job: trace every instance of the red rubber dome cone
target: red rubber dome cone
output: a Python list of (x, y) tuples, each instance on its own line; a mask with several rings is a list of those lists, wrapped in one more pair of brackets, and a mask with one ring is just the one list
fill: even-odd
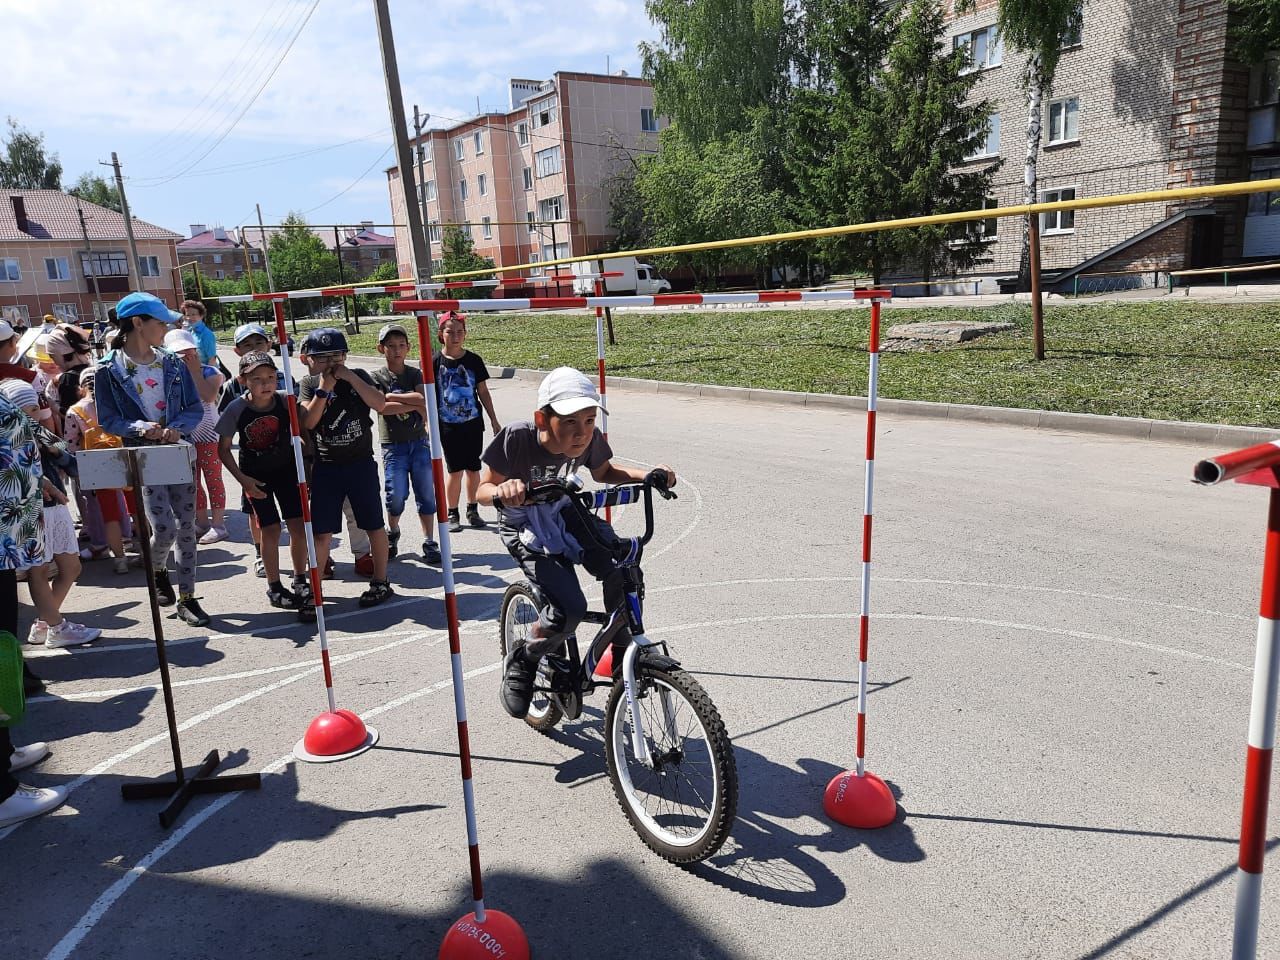
[(511, 960), (530, 960), (530, 949), (526, 936), (517, 921), (508, 915), (497, 910), (484, 910), (484, 922), (477, 922), (475, 913), (470, 913), (453, 924), (443, 940), (438, 955), (438, 960), (469, 960), (476, 958)]
[(846, 826), (865, 829), (882, 828), (895, 820), (897, 813), (897, 803), (888, 785), (879, 777), (869, 772), (860, 777), (850, 769), (839, 774), (830, 781), (824, 795), (824, 810), (828, 817)]
[(311, 722), (305, 735), (294, 747), (294, 756), (298, 759), (310, 762), (334, 762), (357, 756), (372, 747), (378, 740), (378, 730), (367, 726), (359, 716), (350, 710), (341, 709), (320, 714)]

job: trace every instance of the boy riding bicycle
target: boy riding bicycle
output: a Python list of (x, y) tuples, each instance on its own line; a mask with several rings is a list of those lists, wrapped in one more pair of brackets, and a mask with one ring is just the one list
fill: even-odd
[[(576, 629), (586, 613), (587, 603), (573, 565), (580, 563), (605, 586), (605, 607), (613, 608), (621, 587), (618, 562), (637, 549), (633, 543), (620, 541), (610, 526), (596, 516), (583, 516), (561, 499), (558, 503), (525, 505), (527, 487), (538, 480), (571, 477), (584, 465), (598, 483), (613, 484), (644, 481), (651, 471), (614, 465), (610, 446), (595, 425), (601, 396), (589, 379), (575, 368), (561, 367), (551, 372), (541, 383), (533, 421), (516, 422), (502, 429), (483, 454), (483, 470), (476, 499), (486, 506), (500, 500), (500, 537), (546, 602), (530, 632), (530, 643), (514, 646), (507, 657), (499, 695), (505, 710), (513, 717), (523, 718), (529, 711), (538, 665), (544, 655), (556, 650)], [(658, 468), (667, 487), (676, 485), (675, 473), (663, 465)]]

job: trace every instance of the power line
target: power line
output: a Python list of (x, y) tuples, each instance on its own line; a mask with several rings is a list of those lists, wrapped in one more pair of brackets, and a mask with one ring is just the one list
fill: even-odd
[(330, 198), (318, 205), (302, 212), (303, 217), (335, 201), (355, 187), (359, 183), (390, 153), (394, 145), (390, 145), (380, 153), (368, 167), (349, 185)]
[[(205, 168), (187, 173), (186, 177), (212, 176), (258, 168), (303, 158), (380, 137), (385, 136), (385, 131), (380, 130), (366, 135), (338, 143), (291, 153), (230, 163), (222, 166)], [(142, 188), (155, 185), (127, 177), (125, 179)]]
[(223, 142), (253, 105), (266, 87), (274, 77), (319, 4), (319, 0), (314, 0), (283, 51), (265, 78), (255, 91), (250, 99), (218, 137), (211, 146), (202, 153), (190, 164), (177, 173), (159, 180), (154, 186), (160, 186), (173, 181), (186, 174), (197, 165)]
[[(560, 137), (555, 137), (534, 133), (531, 127), (529, 134), (530, 138), (536, 138), (546, 140), (553, 144), (564, 143), (602, 148), (614, 147), (634, 153), (657, 155), (659, 150), (640, 147), (630, 148), (619, 142), (601, 142)], [(453, 122), (457, 124), (469, 124), (508, 133), (516, 133), (515, 129), (507, 125), (487, 123), (477, 123), (473, 121), (435, 114), (440, 119)]]
[[(272, 4), (264, 5), (262, 14), (237, 51), (227, 62), (217, 79), (212, 83), (198, 102), (188, 110), (181, 120), (158, 139), (149, 152), (153, 158), (172, 151), (172, 147), (161, 147), (165, 143), (174, 139), (186, 129), (186, 124), (215, 93), (224, 94), (223, 82), (242, 56), (256, 33), (266, 19)], [(195, 126), (189, 129), (195, 130)]]

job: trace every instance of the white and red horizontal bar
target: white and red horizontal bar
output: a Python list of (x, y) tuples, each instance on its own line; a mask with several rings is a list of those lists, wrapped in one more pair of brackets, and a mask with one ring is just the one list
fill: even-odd
[[(1280, 439), (1199, 461), (1195, 466), (1193, 476), (1195, 482), (1206, 485), (1212, 485), (1229, 480), (1236, 480), (1274, 486), (1276, 479), (1273, 471), (1280, 467)], [(1256, 477), (1250, 476), (1260, 471), (1266, 471), (1267, 475)]]
[(403, 312), (450, 310), (468, 310), (474, 312), (543, 309), (565, 309), (598, 307), (651, 307), (685, 305), (707, 305), (757, 303), (824, 302), (844, 300), (867, 302), (891, 300), (891, 293), (887, 290), (841, 290), (837, 291), (769, 291), (717, 294), (666, 294), (635, 296), (556, 297), (482, 300), (402, 299), (393, 302), (392, 309)]

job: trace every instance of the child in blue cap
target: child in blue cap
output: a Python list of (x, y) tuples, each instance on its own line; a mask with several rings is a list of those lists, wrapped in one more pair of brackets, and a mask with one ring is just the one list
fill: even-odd
[[(135, 291), (117, 303), (114, 322), (117, 330), (108, 353), (99, 361), (95, 381), (99, 421), (104, 430), (122, 438), (126, 446), (176, 443), (200, 424), (205, 411), (186, 363), (161, 347), (167, 328), (181, 321), (181, 315), (169, 309), (158, 297)], [(177, 603), (176, 615), (191, 626), (204, 627), (211, 622), (194, 595), (196, 573), (195, 482), (142, 487), (142, 500), (153, 533), (152, 550), (158, 600), (163, 607)], [(175, 595), (165, 563), (176, 539), (177, 545), (179, 595)]]

